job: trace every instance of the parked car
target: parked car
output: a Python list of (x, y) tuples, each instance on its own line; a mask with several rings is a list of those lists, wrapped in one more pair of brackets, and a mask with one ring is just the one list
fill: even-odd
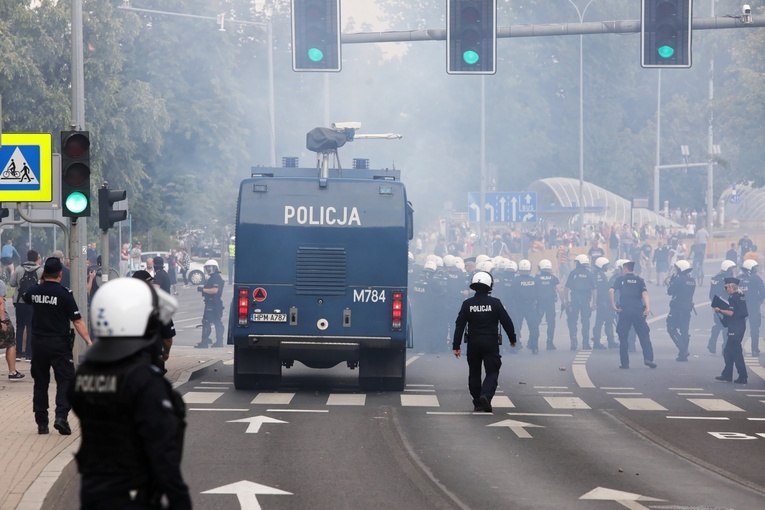
[(204, 265), (202, 263), (191, 261), (189, 265), (189, 269), (187, 275), (187, 277), (191, 284), (196, 285), (201, 285), (205, 283), (206, 279), (206, 273), (204, 269)]

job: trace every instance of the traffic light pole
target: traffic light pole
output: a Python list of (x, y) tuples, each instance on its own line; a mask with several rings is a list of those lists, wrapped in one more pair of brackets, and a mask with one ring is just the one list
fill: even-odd
[[(615, 20), (594, 22), (518, 25), (497, 28), (497, 38), (510, 38), (599, 34), (640, 33), (640, 20)], [(446, 40), (446, 28), (443, 29), (433, 29), (405, 31), (370, 32), (364, 33), (342, 34), (342, 44), (429, 41)], [(751, 15), (751, 22), (744, 23), (740, 17), (720, 17), (716, 16), (703, 18), (693, 17), (692, 30), (748, 28), (765, 27), (765, 15)]]

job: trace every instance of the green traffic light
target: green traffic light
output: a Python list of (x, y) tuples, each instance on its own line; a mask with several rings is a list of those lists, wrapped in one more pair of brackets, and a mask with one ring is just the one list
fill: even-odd
[(74, 214), (78, 214), (83, 212), (87, 208), (88, 202), (88, 198), (81, 192), (77, 191), (72, 193), (66, 198), (65, 202), (65, 206), (67, 210)]
[(660, 47), (659, 47), (657, 51), (660, 57), (665, 58), (669, 58), (673, 56), (675, 52), (674, 48), (670, 46), (665, 45)]
[(324, 56), (323, 52), (319, 49), (314, 47), (308, 50), (308, 58), (313, 62), (319, 62), (323, 60)]
[(479, 60), (479, 56), (477, 52), (470, 50), (463, 52), (463, 59), (467, 64), (472, 65), (476, 64)]

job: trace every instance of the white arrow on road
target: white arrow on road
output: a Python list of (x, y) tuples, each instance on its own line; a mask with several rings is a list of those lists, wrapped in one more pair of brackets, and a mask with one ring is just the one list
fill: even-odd
[(495, 423), (487, 425), (489, 427), (508, 427), (512, 431), (520, 438), (533, 438), (525, 429), (527, 427), (544, 428), (544, 426), (508, 419), (500, 422)]
[(667, 501), (637, 494), (600, 487), (598, 487), (578, 498), (581, 500), (607, 500), (614, 501), (631, 510), (647, 510), (648, 508), (637, 502), (640, 501)]
[(235, 420), (230, 420), (226, 422), (231, 423), (250, 423), (245, 433), (258, 433), (262, 424), (267, 423), (288, 423), (288, 422), (276, 419), (260, 415), (262, 416), (257, 416)]
[(242, 510), (260, 510), (261, 508), (257, 500), (257, 495), (293, 495), (291, 493), (245, 480), (202, 492), (201, 494), (236, 494)]

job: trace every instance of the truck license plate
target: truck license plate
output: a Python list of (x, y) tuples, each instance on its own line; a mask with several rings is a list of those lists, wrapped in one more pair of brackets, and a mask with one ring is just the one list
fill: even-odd
[(252, 322), (287, 322), (287, 314), (279, 314), (257, 313), (252, 314)]

